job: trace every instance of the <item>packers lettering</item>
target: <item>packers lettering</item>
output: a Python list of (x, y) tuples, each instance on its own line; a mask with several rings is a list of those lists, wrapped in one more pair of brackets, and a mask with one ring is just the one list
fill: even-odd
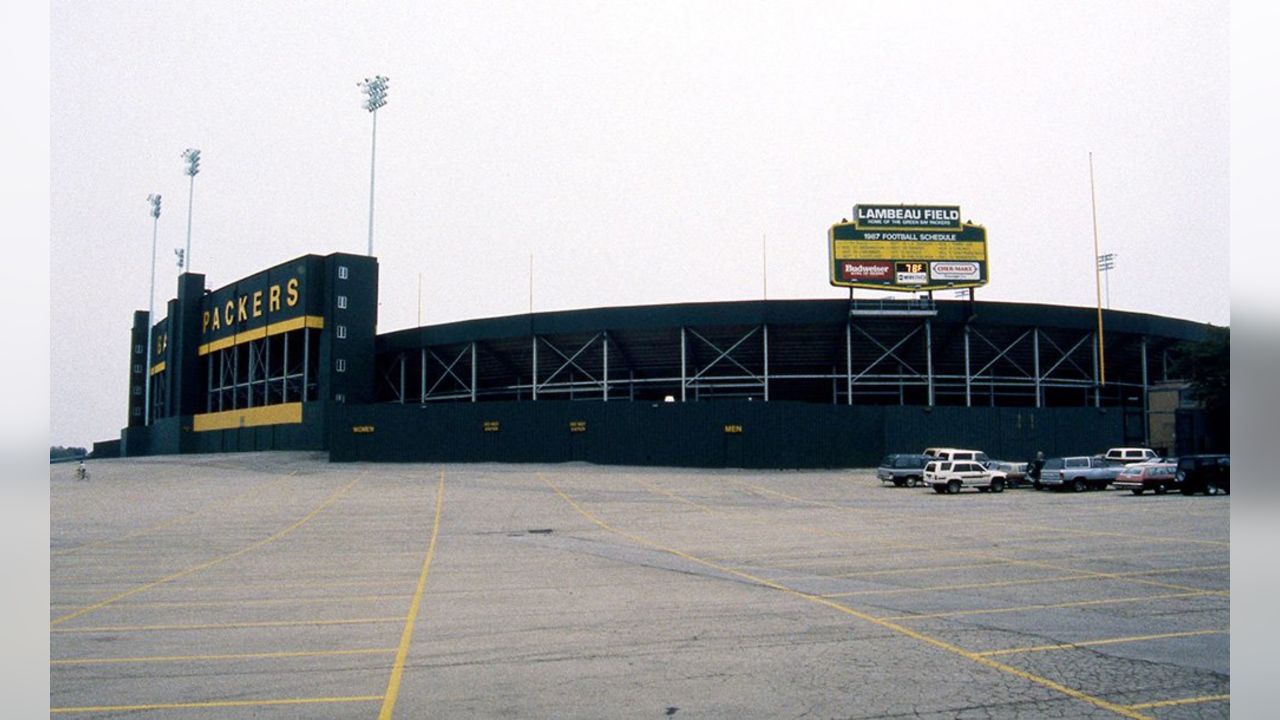
[(202, 335), (223, 330), (230, 330), (236, 326), (263, 317), (267, 314), (298, 306), (301, 301), (301, 279), (294, 277), (282, 283), (273, 284), (265, 288), (249, 292), (230, 298), (203, 311), (201, 329)]

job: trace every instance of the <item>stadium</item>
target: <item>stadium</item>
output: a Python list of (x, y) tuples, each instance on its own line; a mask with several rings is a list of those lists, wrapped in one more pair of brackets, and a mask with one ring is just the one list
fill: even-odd
[(1205, 339), (1209, 326), (1173, 318), (1090, 308), (956, 299), (848, 300), (769, 300), (597, 308), (512, 315), (377, 333), (378, 263), (374, 257), (338, 253), (299, 257), (212, 290), (202, 274), (182, 273), (164, 318), (153, 324), (144, 310), (133, 313), (127, 422), (119, 439), (95, 443), (95, 457), (284, 450), (328, 451), (330, 461), (587, 462), (602, 464), (776, 468), (867, 467), (888, 452), (915, 452), (927, 446), (980, 447), (994, 457), (1090, 453), (1115, 445), (1144, 445), (1191, 453), (1205, 433), (1179, 411), (1177, 436), (1153, 438), (1160, 389), (1178, 385), (1168, 373), (1179, 344)]

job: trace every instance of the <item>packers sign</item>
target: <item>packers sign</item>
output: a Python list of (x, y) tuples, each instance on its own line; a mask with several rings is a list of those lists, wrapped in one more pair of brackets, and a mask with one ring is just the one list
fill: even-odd
[(308, 256), (264, 271), (207, 294), (202, 300), (199, 355), (246, 341), (305, 326), (323, 327), (320, 287), (309, 292), (310, 278), (321, 278), (321, 259)]
[(834, 224), (829, 231), (829, 261), (830, 283), (835, 286), (907, 291), (978, 287), (988, 283), (988, 269), (985, 227), (961, 221), (959, 206), (856, 205), (853, 220)]

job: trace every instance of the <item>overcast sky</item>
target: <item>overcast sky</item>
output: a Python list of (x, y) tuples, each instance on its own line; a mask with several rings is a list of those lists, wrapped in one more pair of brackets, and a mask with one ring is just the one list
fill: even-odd
[(531, 253), (535, 311), (622, 305), (758, 299), (762, 293), (762, 240), (767, 243), (768, 298), (841, 298), (848, 292), (828, 285), (826, 232), (858, 203), (954, 204), (988, 231), (991, 282), (977, 299), (1092, 306), (1095, 298), (1089, 155), (1093, 156), (1100, 250), (1119, 255), (1110, 283), (1110, 307), (1224, 325), (1230, 322), (1228, 16), (1226, 3), (1070, 2), (526, 2), (57, 2), (50, 6), (51, 443), (76, 446), (116, 437), (126, 421), (130, 314), (147, 306), (152, 228), (145, 196), (163, 194), (156, 276), (158, 317), (177, 286), (173, 249), (186, 243), (188, 183), (180, 153), (189, 146), (202, 149), (201, 173), (195, 178), (191, 267), (214, 288), (304, 253), (364, 252), (367, 244), (371, 121), (356, 81), (377, 73), (390, 77), (388, 105), (378, 112), (375, 249), (381, 265), (379, 332), (416, 326), (421, 272), (423, 324), (527, 312)]

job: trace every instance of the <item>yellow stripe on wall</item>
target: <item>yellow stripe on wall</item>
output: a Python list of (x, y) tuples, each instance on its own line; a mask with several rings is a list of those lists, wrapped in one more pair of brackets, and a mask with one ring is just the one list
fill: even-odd
[(280, 424), (302, 424), (302, 402), (295, 402), (260, 407), (201, 414), (193, 416), (193, 431), (198, 432)]
[(153, 376), (157, 374), (165, 371), (166, 367), (165, 361), (161, 361), (151, 367), (150, 372)]
[(303, 328), (324, 329), (324, 318), (320, 316), (312, 316), (308, 315), (280, 321), (203, 344), (198, 349), (198, 355), (202, 356), (215, 351), (282, 333)]

